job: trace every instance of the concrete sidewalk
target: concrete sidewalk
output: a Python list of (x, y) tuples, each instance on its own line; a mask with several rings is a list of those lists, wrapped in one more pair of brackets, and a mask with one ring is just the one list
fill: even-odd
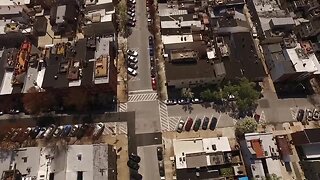
[(116, 68), (117, 66), (117, 83), (118, 81), (117, 88), (117, 97), (120, 102), (123, 103), (128, 101), (128, 80), (125, 57), (124, 58), (124, 54), (127, 48), (127, 39), (126, 39), (122, 37), (118, 37), (118, 41), (119, 47), (117, 61)]

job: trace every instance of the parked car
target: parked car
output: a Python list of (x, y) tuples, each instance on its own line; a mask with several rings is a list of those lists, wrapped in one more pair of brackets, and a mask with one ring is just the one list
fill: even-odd
[(70, 137), (75, 137), (79, 128), (79, 125), (73, 125), (69, 134), (67, 135)]
[(185, 121), (181, 119), (178, 123), (177, 128), (177, 132), (180, 133), (182, 132), (185, 122)]
[(32, 130), (32, 129), (33, 128), (29, 127), (25, 129), (24, 129), (18, 138), (18, 140), (16, 141), (22, 142), (27, 139), (28, 139), (29, 136)]
[(129, 7), (127, 10), (128, 12), (135, 13), (135, 8)]
[(134, 21), (130, 21), (130, 19), (127, 23), (127, 25), (131, 27), (135, 27), (135, 25), (136, 25)]
[(128, 16), (128, 20), (134, 22), (136, 22), (136, 18), (134, 17)]
[(155, 90), (157, 89), (156, 79), (155, 78), (151, 78), (152, 89)]
[(133, 12), (128, 11), (127, 14), (132, 17), (135, 17), (135, 13)]
[(128, 3), (135, 4), (136, 4), (136, 0), (127, 0), (130, 2)]
[(320, 118), (320, 113), (318, 109), (314, 109), (313, 114), (313, 120), (319, 120)]
[(198, 98), (194, 98), (190, 101), (194, 104), (204, 103), (202, 102), (204, 101)]
[(41, 128), (37, 126), (37, 127), (32, 128), (30, 135), (31, 138), (33, 139), (37, 138), (36, 137), (39, 133), (41, 129)]
[(136, 57), (138, 56), (138, 52), (133, 50), (128, 49), (127, 52), (128, 55)]
[(55, 138), (60, 137), (60, 136), (63, 131), (63, 126), (58, 126), (54, 132), (53, 133), (53, 137)]
[(129, 155), (129, 159), (130, 159), (135, 162), (138, 163), (141, 161), (141, 160), (140, 156), (137, 155), (132, 153), (132, 154)]
[(149, 36), (148, 40), (149, 38), (149, 46), (152, 46), (152, 48), (154, 44), (154, 40), (152, 36)]
[(65, 137), (69, 135), (72, 129), (72, 126), (71, 125), (68, 125), (64, 126), (61, 135), (60, 133), (60, 137)]
[(139, 62), (138, 61), (137, 57), (136, 57), (129, 55), (128, 57), (128, 61), (135, 63)]
[(41, 127), (41, 128), (37, 136), (36, 135), (36, 139), (42, 139), (45, 132), (46, 132), (47, 128), (45, 127)]
[(52, 135), (56, 128), (57, 127), (53, 124), (49, 126), (45, 132), (43, 136), (45, 136), (43, 137), (47, 139), (51, 138)]
[(132, 171), (130, 174), (131, 178), (134, 180), (142, 180), (143, 176), (139, 173), (136, 171)]
[(165, 177), (164, 163), (163, 160), (161, 161), (159, 161), (159, 171), (160, 177)]
[(11, 136), (10, 140), (16, 142), (17, 141), (19, 137), (22, 132), (22, 128), (17, 128), (16, 130), (15, 128)]
[(140, 168), (139, 164), (130, 159), (129, 159), (127, 163), (127, 166), (132, 169), (137, 170)]
[(98, 139), (102, 134), (105, 128), (105, 125), (102, 123), (97, 123), (96, 125), (95, 123), (95, 128), (93, 132), (93, 139)]
[(215, 130), (217, 122), (217, 118), (216, 117), (212, 117), (211, 120), (209, 127), (210, 130)]
[(202, 125), (202, 129), (205, 130), (208, 128), (209, 121), (210, 121), (208, 117), (204, 117)]
[(299, 108), (296, 119), (299, 121), (302, 121), (304, 117), (304, 110), (300, 109)]
[(194, 131), (198, 131), (201, 125), (201, 121), (202, 122), (200, 118), (197, 118), (194, 124), (193, 129)]
[(166, 105), (176, 105), (177, 104), (177, 100), (173, 99), (169, 99), (165, 101)]
[(127, 69), (129, 74), (133, 76), (136, 76), (138, 74), (137, 71), (129, 67)]
[(190, 104), (190, 101), (187, 99), (179, 99), (178, 102), (179, 105), (183, 105)]
[(187, 120), (185, 127), (186, 132), (187, 131), (191, 131), (190, 130), (193, 124), (193, 120), (190, 116)]
[(85, 124), (81, 125), (81, 126), (78, 131), (76, 135), (77, 139), (80, 139), (85, 135), (86, 131), (88, 128), (89, 127), (88, 124)]
[(313, 119), (313, 114), (312, 110), (308, 109), (306, 109), (306, 119), (310, 121), (311, 120)]
[(154, 57), (152, 56), (150, 56), (150, 63), (154, 63)]
[(129, 67), (135, 70), (138, 69), (138, 65), (135, 63), (129, 62), (128, 64), (128, 68)]
[(149, 48), (149, 54), (150, 56), (154, 56), (154, 49), (153, 48)]
[(157, 155), (158, 161), (164, 160), (163, 159), (163, 148), (159, 146), (158, 148), (157, 146)]

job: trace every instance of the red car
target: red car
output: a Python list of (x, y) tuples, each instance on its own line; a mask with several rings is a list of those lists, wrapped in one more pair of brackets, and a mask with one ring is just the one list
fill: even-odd
[(190, 130), (193, 124), (193, 119), (189, 117), (187, 120), (185, 127), (186, 132), (187, 131), (191, 131)]
[(152, 85), (152, 89), (155, 90), (157, 89), (156, 80), (157, 79), (153, 78), (151, 80)]

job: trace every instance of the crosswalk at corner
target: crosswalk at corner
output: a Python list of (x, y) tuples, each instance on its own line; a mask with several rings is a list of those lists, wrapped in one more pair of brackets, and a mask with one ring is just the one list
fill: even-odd
[(175, 131), (177, 127), (179, 120), (180, 122), (181, 116), (173, 116), (175, 117), (170, 117), (168, 118), (169, 126), (168, 130), (166, 131)]
[(127, 112), (127, 103), (120, 103), (119, 106), (119, 112)]
[(159, 102), (159, 110), (161, 129), (163, 131), (169, 131), (166, 129), (169, 129), (169, 125), (168, 116), (167, 106), (164, 102), (160, 101)]
[(145, 93), (141, 94), (135, 94), (129, 95), (128, 102), (138, 102), (149, 101), (153, 101), (157, 100), (158, 96), (157, 93)]

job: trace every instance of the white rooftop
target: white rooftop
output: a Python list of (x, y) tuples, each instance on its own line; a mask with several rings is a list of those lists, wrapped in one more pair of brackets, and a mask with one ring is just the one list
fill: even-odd
[[(174, 139), (173, 141), (174, 153), (176, 161), (176, 168), (179, 169), (187, 168), (186, 155), (189, 154), (202, 153), (206, 154), (207, 153), (222, 152), (231, 151), (231, 148), (227, 137), (220, 137), (218, 138), (208, 138), (200, 139), (202, 138), (194, 139)], [(207, 156), (207, 164), (210, 164), (209, 156)]]
[(13, 72), (10, 72), (6, 71), (4, 75), (2, 84), (1, 88), (0, 95), (11, 94), (13, 89), (11, 82), (13, 77)]
[[(203, 142), (203, 149), (206, 153), (221, 152), (231, 151), (231, 149), (228, 138), (226, 137), (219, 137), (217, 138), (206, 138), (202, 140)], [(213, 147), (214, 145), (215, 147), (215, 148)]]
[(216, 55), (215, 50), (213, 47), (212, 50), (208, 51), (207, 52), (207, 56), (209, 60), (216, 58)]
[(193, 42), (193, 35), (162, 35), (162, 40), (163, 44), (174, 44), (178, 43)]
[(30, 0), (0, 0), (0, 6), (8, 6), (21, 5), (25, 5), (30, 4)]
[(297, 73), (298, 72), (306, 72), (315, 73), (319, 74), (319, 71), (318, 67), (320, 67), (319, 63), (314, 53), (308, 55), (304, 57), (299, 57), (297, 52), (298, 50), (302, 50), (300, 45), (298, 42), (297, 45), (295, 48), (285, 49), (283, 50), (284, 52), (285, 57), (289, 59), (292, 63)]

